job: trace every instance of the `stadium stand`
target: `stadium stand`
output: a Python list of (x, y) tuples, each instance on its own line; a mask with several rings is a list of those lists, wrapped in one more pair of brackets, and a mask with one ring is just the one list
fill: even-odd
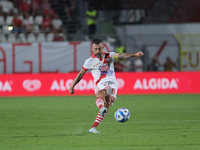
[(5, 24), (4, 19), (4, 17), (2, 16), (0, 16), (0, 26), (4, 25)]
[[(40, 0), (11, 0), (13, 1), (8, 1), (10, 6), (11, 12), (6, 14), (4, 13), (2, 9), (0, 9), (0, 42), (29, 42), (44, 41), (48, 41), (53, 40), (53, 35), (52, 37), (52, 32), (48, 37), (42, 33), (42, 21), (44, 20), (44, 16), (47, 14), (52, 14), (51, 18), (55, 14), (55, 10), (51, 9), (51, 5), (58, 1), (56, 1)], [(13, 22), (14, 16), (17, 16), (22, 23), (22, 27), (20, 27), (25, 29), (20, 31), (18, 35), (18, 24), (19, 22), (15, 22), (15, 24), (17, 23), (17, 25), (13, 26)], [(5, 4), (6, 5), (9, 5), (5, 2), (6, 4), (2, 1), (0, 3), (0, 7), (3, 8)], [(30, 29), (27, 33), (27, 28), (29, 25)], [(62, 3), (58, 3), (61, 4), (57, 6), (62, 6)], [(20, 34), (22, 32), (25, 34)], [(66, 36), (64, 35), (62, 34), (62, 36)], [(16, 34), (11, 34), (14, 33)]]
[(199, 20), (200, 5), (200, 1), (192, 0), (181, 0), (183, 1), (178, 1), (177, 4), (176, 8), (174, 10), (171, 15), (171, 16), (168, 17), (168, 23), (176, 23), (193, 22), (198, 22), (200, 19)]
[(19, 34), (18, 40), (20, 43), (24, 43), (28, 41), (27, 40), (25, 34)]
[(13, 43), (11, 42), (16, 42), (17, 40), (15, 35), (13, 34), (9, 34), (7, 40), (7, 41)]
[(35, 34), (31, 33), (27, 35), (27, 42), (36, 42), (37, 40)]
[(153, 9), (149, 9), (147, 16), (142, 23), (145, 24), (150, 24), (155, 23), (153, 24), (160, 23), (181, 23), (192, 22), (196, 22), (200, 21), (199, 16), (198, 17), (200, 10), (200, 1), (192, 0), (159, 0), (155, 1), (154, 7), (151, 8)]
[(2, 26), (2, 34), (9, 34), (10, 32), (8, 29), (9, 26), (5, 24), (3, 25)]
[(49, 42), (53, 40), (54, 34), (52, 33), (48, 33), (50, 34), (47, 34), (46, 40)]
[(44, 42), (46, 41), (46, 38), (44, 33), (39, 33), (37, 36), (37, 41)]
[[(58, 14), (63, 23), (65, 28), (66, 28), (67, 32), (67, 34), (72, 34), (76, 33), (77, 29), (78, 29), (80, 24), (79, 15), (79, 7), (76, 5), (74, 9), (70, 14), (70, 15), (69, 17), (66, 11), (65, 4), (66, 6), (66, 1), (64, 0), (57, 1), (53, 0), (49, 0), (49, 1), (54, 7), (55, 12)], [(73, 3), (78, 3), (77, 1), (73, 0)], [(72, 0), (69, 0), (69, 4), (70, 2)]]
[[(99, 14), (99, 17), (103, 18), (103, 17), (105, 18), (110, 17), (114, 23), (115, 24), (138, 24), (142, 23), (144, 19), (148, 14), (149, 10), (155, 5), (156, 0), (114, 0), (116, 1), (112, 0), (110, 1), (102, 0), (102, 3), (95, 3), (91, 0), (87, 0), (89, 4), (90, 5), (94, 6), (95, 9), (98, 10)], [(102, 12), (106, 14), (102, 16)]]
[[(49, 41), (53, 40), (55, 32), (53, 26), (50, 27), (51, 31), (43, 36), (41, 36), (42, 31), (42, 22), (45, 18), (45, 14), (50, 14), (52, 20), (57, 13), (62, 22), (63, 30), (59, 30), (58, 34), (62, 36), (66, 40), (87, 40), (84, 35), (87, 34), (86, 17), (85, 13), (89, 6), (93, 5), (98, 12), (98, 30), (97, 34), (113, 34), (112, 29), (114, 25), (135, 24), (168, 23), (200, 22), (199, 16), (200, 10), (200, 1), (192, 0), (124, 0), (102, 0), (101, 3), (96, 3), (92, 0), (61, 0), (57, 1), (53, 0), (9, 0), (10, 12), (0, 12), (0, 32), (1, 42), (6, 41), (10, 42), (14, 40), (19, 42), (32, 41)], [(16, 34), (15, 38), (9, 35), (13, 30), (11, 25), (14, 17), (14, 14), (18, 14), (18, 18), (22, 20), (23, 23), (26, 20), (24, 15), (28, 12), (29, 14), (29, 21), (33, 23), (30, 35), (28, 35), (27, 30), (23, 31), (26, 35)], [(1, 7), (5, 5), (1, 1), (0, 5)]]
[(147, 12), (147, 17), (143, 20), (143, 24), (161, 23), (166, 23), (167, 21), (168, 16), (170, 15), (172, 11), (176, 8), (176, 4), (178, 0), (157, 0), (155, 3), (154, 7)]

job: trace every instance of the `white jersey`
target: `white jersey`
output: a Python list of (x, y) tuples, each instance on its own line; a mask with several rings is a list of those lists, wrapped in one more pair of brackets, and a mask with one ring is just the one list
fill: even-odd
[(89, 71), (91, 72), (94, 79), (95, 87), (100, 81), (103, 82), (108, 82), (106, 81), (114, 82), (117, 86), (117, 83), (114, 70), (114, 59), (117, 59), (117, 56), (118, 54), (114, 52), (108, 52), (110, 53), (103, 52), (103, 58), (101, 59), (97, 58), (94, 54), (89, 58), (86, 60), (82, 68), (84, 70)]

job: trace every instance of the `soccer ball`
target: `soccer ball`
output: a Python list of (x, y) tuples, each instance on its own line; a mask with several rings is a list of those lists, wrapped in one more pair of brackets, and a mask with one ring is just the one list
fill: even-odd
[(128, 109), (124, 108), (120, 108), (115, 112), (114, 116), (117, 121), (122, 123), (128, 121), (130, 117), (130, 113)]

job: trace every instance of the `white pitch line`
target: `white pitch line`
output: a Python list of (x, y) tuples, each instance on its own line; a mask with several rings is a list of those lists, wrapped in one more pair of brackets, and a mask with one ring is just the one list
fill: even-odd
[[(45, 124), (20, 124), (16, 125), (18, 124), (12, 125), (0, 125), (1, 126), (13, 126), (11, 127), (16, 126), (51, 126), (66, 125), (86, 125), (93, 124), (93, 122), (89, 123), (61, 123)], [(135, 124), (139, 124), (154, 123), (174, 123), (178, 122), (176, 123), (181, 122), (199, 122), (200, 120), (176, 120), (172, 121), (155, 121), (141, 122), (143, 121), (139, 122), (128, 122), (130, 123)], [(106, 122), (103, 124), (112, 124), (116, 123), (116, 124), (119, 122)]]

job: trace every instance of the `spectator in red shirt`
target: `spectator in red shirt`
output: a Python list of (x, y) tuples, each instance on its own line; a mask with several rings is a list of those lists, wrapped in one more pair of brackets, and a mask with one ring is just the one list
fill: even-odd
[(30, 14), (34, 17), (38, 15), (43, 15), (43, 10), (42, 12), (41, 4), (42, 0), (32, 0), (30, 4)]
[(14, 17), (12, 23), (13, 28), (12, 33), (15, 33), (13, 34), (17, 35), (21, 33), (24, 33), (25, 31), (23, 23), (21, 19), (17, 17), (19, 16), (16, 14), (14, 14)]
[(20, 12), (20, 14), (25, 16), (28, 12), (29, 14), (30, 8), (30, 7), (28, 3), (27, 4), (26, 0), (22, 0), (22, 2), (20, 3), (18, 8)]
[(46, 34), (52, 32), (52, 26), (51, 21), (52, 21), (49, 16), (50, 15), (46, 15), (42, 22), (42, 25), (41, 25), (43, 33)]
[(47, 6), (45, 10), (44, 11), (44, 15), (49, 15), (51, 19), (53, 19), (55, 14), (55, 11), (52, 9), (50, 4), (48, 3), (47, 2)]

